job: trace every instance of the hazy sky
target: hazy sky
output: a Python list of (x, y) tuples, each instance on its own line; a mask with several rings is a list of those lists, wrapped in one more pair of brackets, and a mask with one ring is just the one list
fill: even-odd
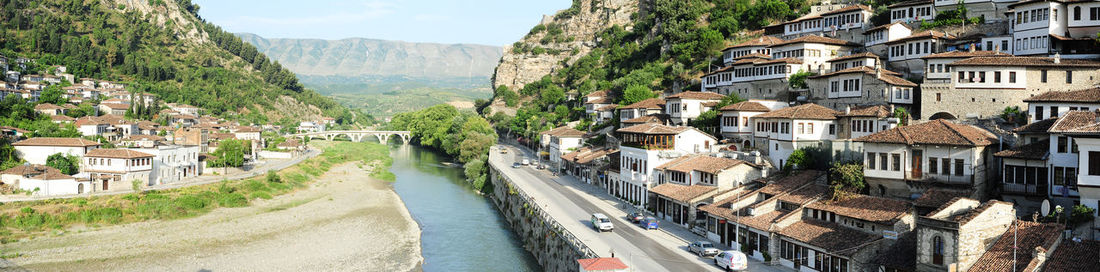
[(542, 14), (552, 14), (571, 5), (571, 0), (368, 0), (364, 1), (346, 0), (265, 0), (192, 0), (200, 6), (199, 14), (205, 19), (221, 26), (231, 32), (250, 32), (269, 38), (304, 38), (337, 39), (355, 37), (416, 42), (457, 43), (469, 43), (501, 46), (515, 42), (539, 22)]

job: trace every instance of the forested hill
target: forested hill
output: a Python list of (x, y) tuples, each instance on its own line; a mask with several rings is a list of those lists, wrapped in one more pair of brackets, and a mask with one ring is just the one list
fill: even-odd
[[(534, 137), (539, 132), (571, 121), (588, 119), (579, 100), (586, 94), (601, 90), (608, 90), (613, 101), (624, 105), (656, 96), (661, 92), (698, 89), (697, 79), (710, 65), (721, 65), (720, 50), (727, 46), (761, 35), (764, 26), (794, 18), (809, 11), (810, 5), (807, 0), (574, 0), (571, 7), (556, 14), (553, 18), (533, 27), (529, 34), (506, 50), (504, 60), (494, 76), (494, 99), (491, 104), (480, 104), (479, 108), (497, 127), (525, 137)], [(545, 59), (545, 56), (559, 56), (557, 62), (535, 62), (536, 65), (549, 65), (541, 69), (524, 69), (532, 64), (531, 59)], [(637, 8), (626, 22), (617, 21), (613, 15), (625, 9)], [(593, 28), (599, 29), (593, 36), (578, 36), (573, 33), (584, 33)], [(582, 121), (578, 128), (585, 129), (590, 125), (604, 126), (613, 124), (588, 124)], [(877, 12), (885, 13), (885, 3), (876, 3)], [(716, 122), (717, 118), (701, 118), (700, 122)]]
[(340, 122), (351, 122), (354, 116), (348, 109), (300, 85), (295, 75), (231, 33), (201, 19), (198, 15), (199, 7), (188, 0), (105, 0), (0, 0), (0, 53), (10, 58), (21, 56), (36, 60), (24, 73), (44, 72), (55, 65), (63, 65), (78, 78), (92, 78), (124, 83), (130, 90), (156, 94), (161, 101), (192, 104), (206, 109), (212, 114), (259, 123), (317, 119), (321, 116), (337, 117)]

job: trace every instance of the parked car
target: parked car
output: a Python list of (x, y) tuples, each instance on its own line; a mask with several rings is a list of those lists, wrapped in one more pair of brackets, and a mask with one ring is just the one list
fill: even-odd
[(701, 257), (706, 256), (714, 256), (719, 254), (720, 250), (714, 246), (711, 242), (707, 241), (698, 241), (691, 243), (688, 247), (689, 251), (696, 254)]
[(525, 165), (530, 165), (530, 160), (526, 158), (522, 160), (521, 164), (527, 166)]
[(601, 213), (594, 213), (591, 217), (591, 223), (594, 229), (601, 232), (605, 231), (609, 232), (613, 230), (613, 225), (609, 218), (605, 215)]
[(641, 226), (647, 230), (652, 229), (658, 229), (659, 225), (659, 220), (653, 217), (646, 217), (643, 221)]
[(633, 212), (628, 215), (628, 219), (633, 223), (638, 223), (645, 219), (645, 215), (640, 212), (636, 211), (634, 212)]
[(520, 168), (521, 166), (521, 164), (517, 162), (513, 163), (512, 167), (515, 168)]
[(743, 271), (748, 269), (748, 264), (747, 257), (744, 253), (737, 251), (730, 250), (722, 252), (715, 256), (714, 261), (715, 265), (728, 271)]
[(536, 168), (540, 170), (542, 170), (546, 169), (546, 165), (544, 164), (539, 164)]

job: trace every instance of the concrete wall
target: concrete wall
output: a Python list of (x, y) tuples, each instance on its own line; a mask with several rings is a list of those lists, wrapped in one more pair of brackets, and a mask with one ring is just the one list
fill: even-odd
[(490, 173), (493, 191), (490, 197), (507, 222), (523, 243), (526, 250), (532, 253), (542, 267), (544, 271), (579, 271), (576, 260), (579, 259), (599, 257), (546, 213), (524, 193), (507, 177), (501, 174), (491, 163)]

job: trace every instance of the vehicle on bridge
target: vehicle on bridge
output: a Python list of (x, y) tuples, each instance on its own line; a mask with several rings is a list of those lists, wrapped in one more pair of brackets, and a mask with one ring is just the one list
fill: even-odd
[(731, 251), (725, 251), (716, 255), (714, 259), (714, 264), (727, 271), (744, 271), (748, 269), (748, 264), (747, 257), (744, 253), (737, 251), (729, 250)]
[(592, 225), (594, 229), (601, 232), (606, 231), (613, 231), (613, 225), (610, 219), (605, 215), (601, 213), (593, 213), (590, 220)]
[(707, 241), (698, 241), (691, 243), (688, 247), (688, 251), (693, 253), (701, 257), (706, 256), (714, 256), (720, 253), (720, 250), (714, 246), (711, 242)]

